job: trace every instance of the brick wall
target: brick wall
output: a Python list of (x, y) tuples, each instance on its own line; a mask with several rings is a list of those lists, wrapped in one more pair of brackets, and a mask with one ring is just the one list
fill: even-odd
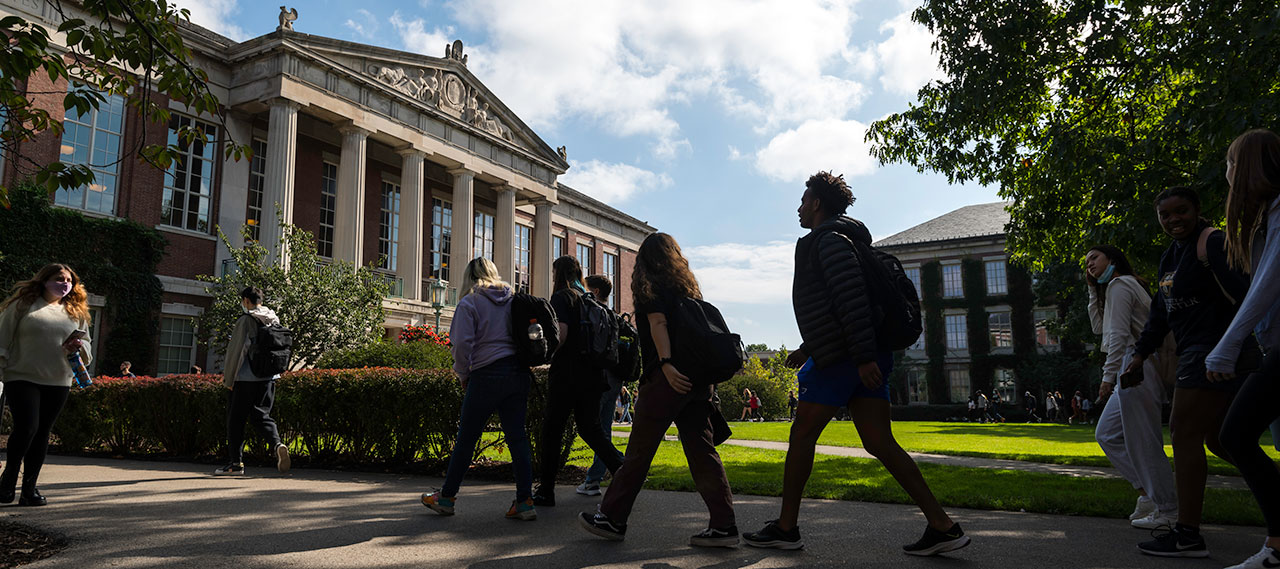
[(636, 252), (625, 249), (620, 250), (619, 269), (619, 283), (615, 283), (615, 289), (619, 295), (620, 311), (627, 313), (634, 312), (634, 302), (631, 287), (631, 279), (634, 269), (636, 261)]
[(399, 171), (390, 171), (388, 166), (380, 162), (369, 160), (366, 165), (365, 213), (364, 230), (364, 256), (360, 264), (376, 263), (380, 256), (379, 249), (379, 240), (381, 224), (381, 208), (382, 178), (383, 174), (394, 175)]
[(300, 136), (298, 142), (296, 162), (294, 199), (294, 224), (314, 235), (318, 235), (320, 215), (323, 154), (319, 141)]
[[(18, 145), (18, 156), (6, 156), (6, 169), (13, 172), (10, 176), (15, 182), (25, 179), (45, 164), (58, 161), (60, 156), (61, 136), (50, 131), (45, 131)], [(50, 81), (47, 74), (35, 73), (29, 77), (25, 89), (30, 93), (29, 98), (35, 108), (46, 110), (54, 119), (61, 119), (65, 113), (63, 109), (63, 98), (67, 89), (67, 83), (63, 79), (56, 82)]]

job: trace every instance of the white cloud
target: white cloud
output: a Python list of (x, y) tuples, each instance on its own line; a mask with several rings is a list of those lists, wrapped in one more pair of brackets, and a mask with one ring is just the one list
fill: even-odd
[(584, 163), (570, 160), (571, 170), (558, 178), (562, 183), (606, 203), (613, 204), (624, 202), (637, 193), (668, 187), (672, 184), (671, 178), (665, 174), (659, 174), (627, 164), (617, 163), (609, 163), (593, 160)]
[(398, 10), (393, 13), (389, 20), (407, 50), (435, 57), (441, 57), (444, 53), (444, 48), (453, 40), (449, 37), (453, 34), (453, 27), (436, 27), (427, 32), (424, 21), (420, 19), (407, 20)]
[(239, 10), (237, 0), (173, 0), (173, 4), (179, 8), (189, 10), (191, 22), (236, 41), (243, 41), (249, 38), (248, 34), (240, 27), (230, 22)]
[(684, 251), (697, 278), (703, 293), (707, 300), (714, 303), (732, 303), (758, 305), (789, 305), (794, 265), (794, 242), (773, 241), (762, 245), (756, 244), (726, 243), (688, 248)]
[(738, 161), (743, 159), (744, 155), (737, 147), (733, 145), (728, 145), (728, 160), (733, 161)]
[(380, 28), (377, 18), (370, 11), (363, 9), (358, 9), (356, 18), (347, 19), (344, 25), (351, 30), (358, 37), (365, 40), (371, 40), (375, 38)]
[(932, 52), (932, 44), (935, 38), (925, 27), (911, 20), (911, 11), (907, 11), (881, 25), (880, 30), (882, 34), (887, 31), (891, 33), (890, 37), (877, 45), (874, 49), (881, 72), (880, 81), (883, 88), (890, 92), (914, 97), (920, 88), (932, 80), (941, 78), (945, 76), (940, 68), (938, 55)]
[(756, 167), (758, 171), (772, 179), (785, 182), (802, 182), (818, 170), (829, 170), (849, 178), (872, 173), (878, 168), (878, 162), (869, 152), (870, 145), (864, 140), (867, 125), (855, 120), (830, 120), (810, 120), (796, 128), (780, 133), (756, 154)]

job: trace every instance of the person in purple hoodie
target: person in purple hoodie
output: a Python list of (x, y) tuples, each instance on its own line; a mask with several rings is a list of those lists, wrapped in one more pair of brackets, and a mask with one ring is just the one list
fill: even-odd
[(531, 448), (525, 429), (528, 395), (532, 379), (527, 369), (518, 365), (511, 333), (511, 302), (514, 293), (511, 285), (503, 281), (494, 263), (482, 257), (472, 260), (467, 267), (459, 290), (461, 295), (450, 328), (454, 369), (465, 392), (458, 433), (442, 488), (422, 495), (421, 500), (426, 507), (443, 515), (454, 515), (457, 494), (479, 439), (490, 417), (497, 411), (511, 456), (516, 483), (516, 499), (506, 514), (506, 518), (529, 521), (537, 518), (532, 496)]

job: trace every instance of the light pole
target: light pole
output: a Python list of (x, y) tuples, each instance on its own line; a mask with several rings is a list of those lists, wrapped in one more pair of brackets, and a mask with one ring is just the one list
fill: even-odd
[(435, 330), (439, 334), (440, 324), (440, 317), (445, 304), (448, 287), (447, 281), (440, 279), (433, 279), (429, 286), (429, 294), (430, 302), (435, 314)]

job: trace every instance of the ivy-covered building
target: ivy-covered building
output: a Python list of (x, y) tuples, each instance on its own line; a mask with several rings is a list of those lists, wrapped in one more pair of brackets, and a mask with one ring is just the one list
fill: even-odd
[(1020, 402), (1023, 390), (1017, 374), (1018, 364), (1039, 351), (1057, 351), (1057, 340), (1049, 334), (1042, 322), (1057, 315), (1054, 307), (1036, 307), (1031, 274), (1007, 261), (1005, 228), (1010, 219), (1004, 202), (966, 206), (876, 242), (874, 246), (898, 257), (921, 295), (925, 331), (920, 340), (905, 352), (901, 365), (906, 404), (964, 403), (975, 390), (998, 391), (1005, 402)]

